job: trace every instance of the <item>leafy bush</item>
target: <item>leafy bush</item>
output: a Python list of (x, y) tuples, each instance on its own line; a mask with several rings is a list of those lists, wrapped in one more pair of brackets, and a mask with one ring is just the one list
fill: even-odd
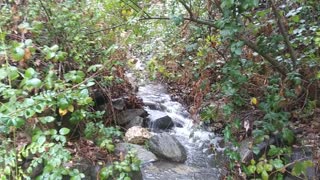
[[(104, 116), (104, 111), (92, 111), (94, 103), (90, 91), (98, 86), (96, 79), (100, 80), (99, 84), (106, 85), (110, 88), (115, 84), (121, 83), (120, 77), (124, 75), (118, 73), (121, 62), (112, 60), (110, 56), (116, 49), (116, 40), (115, 31), (108, 27), (118, 21), (110, 18), (112, 6), (118, 8), (119, 3), (82, 1), (75, 0), (65, 1), (47, 1), (30, 0), (26, 1), (7, 1), (0, 6), (0, 102), (0, 151), (1, 155), (0, 162), (0, 173), (1, 179), (61, 179), (65, 176), (70, 176), (74, 179), (84, 178), (83, 174), (76, 169), (67, 169), (67, 165), (72, 159), (71, 153), (67, 147), (67, 143), (74, 134), (81, 134), (84, 122), (100, 119)], [(106, 128), (101, 125), (91, 127), (100, 129), (99, 133), (100, 139), (99, 145), (111, 152), (114, 147), (112, 140), (122, 134), (115, 128)], [(26, 139), (20, 136), (23, 133)]]
[(123, 161), (119, 162), (117, 161), (112, 164), (112, 165), (105, 167), (100, 170), (100, 178), (103, 179), (117, 178), (117, 180), (131, 180), (130, 176), (131, 178), (132, 173), (137, 172), (140, 170), (140, 160), (138, 159), (133, 151), (129, 151), (127, 155), (125, 157)]

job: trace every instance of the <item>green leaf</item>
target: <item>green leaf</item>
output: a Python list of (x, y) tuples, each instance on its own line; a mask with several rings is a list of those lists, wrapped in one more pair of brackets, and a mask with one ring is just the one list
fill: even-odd
[(17, 128), (18, 128), (22, 127), (25, 123), (25, 120), (21, 118), (17, 117), (18, 118), (14, 118), (12, 121), (13, 125)]
[(272, 171), (273, 167), (271, 164), (264, 164), (264, 170), (268, 172)]
[(63, 110), (68, 108), (69, 107), (69, 103), (67, 99), (65, 98), (59, 98), (58, 101), (58, 105), (60, 109), (64, 109)]
[(276, 146), (272, 145), (270, 145), (270, 148), (267, 155), (273, 157), (271, 156), (279, 155), (281, 152), (281, 148), (277, 148)]
[(13, 80), (17, 79), (20, 75), (19, 76), (19, 72), (17, 68), (18, 67), (10, 66), (9, 66), (7, 70), (8, 76), (11, 80)]
[(32, 40), (30, 39), (26, 39), (24, 43), (26, 46), (32, 46)]
[(33, 77), (36, 73), (36, 71), (32, 68), (28, 68), (25, 72), (25, 78), (28, 78), (29, 79)]
[(61, 128), (59, 131), (60, 136), (61, 135), (65, 135), (69, 133), (70, 131), (70, 129), (66, 128)]
[(224, 10), (225, 7), (226, 9), (231, 8), (234, 4), (234, 0), (224, 0), (223, 2), (222, 0), (221, 6)]
[(55, 118), (51, 116), (47, 116), (45, 117), (41, 117), (39, 118), (40, 122), (44, 124), (52, 122), (56, 119)]
[(36, 112), (32, 109), (31, 110), (30, 108), (26, 110), (25, 113), (25, 117), (28, 118), (33, 117), (34, 116)]
[(25, 53), (24, 49), (20, 47), (16, 47), (16, 49), (15, 47), (11, 54), (13, 59), (17, 61), (19, 61), (23, 59)]
[(37, 140), (38, 145), (40, 146), (44, 144), (46, 140), (46, 137), (44, 136), (40, 136)]
[(109, 152), (113, 152), (115, 150), (115, 146), (112, 144), (108, 144), (107, 143), (106, 148)]
[(36, 88), (40, 88), (42, 84), (41, 80), (37, 78), (33, 78), (31, 79), (26, 81), (26, 85), (27, 87)]
[(267, 171), (263, 171), (261, 175), (261, 176), (263, 180), (268, 180), (269, 179), (269, 175), (268, 175)]
[(242, 49), (238, 48), (236, 49), (235, 49), (234, 53), (237, 55), (241, 55), (242, 53)]
[(48, 60), (49, 60), (56, 56), (56, 53), (54, 52), (48, 51), (50, 52), (47, 52), (45, 59)]
[(56, 54), (55, 59), (55, 60), (60, 61), (66, 60), (65, 59), (67, 55), (67, 53), (65, 52), (60, 51)]
[(296, 176), (300, 176), (302, 174), (306, 174), (306, 171), (308, 167), (312, 167), (313, 165), (312, 161), (308, 160), (306, 161), (302, 161), (295, 163), (293, 168), (292, 170), (292, 174)]
[(281, 159), (275, 159), (271, 161), (271, 164), (278, 170), (282, 168), (283, 166), (284, 168), (284, 165)]
[(85, 73), (81, 71), (71, 71), (67, 73), (64, 76), (64, 77), (66, 81), (71, 81), (75, 83), (79, 83), (83, 81), (85, 76)]
[(293, 131), (287, 128), (285, 128), (284, 130), (283, 128), (282, 137), (288, 145), (290, 145), (294, 142), (295, 138)]
[(50, 50), (53, 52), (56, 52), (59, 48), (59, 46), (55, 44), (55, 46), (54, 44), (51, 48), (50, 46)]
[(51, 89), (54, 87), (55, 81), (53, 81), (57, 79), (57, 77), (54, 71), (52, 70), (51, 69), (48, 73), (48, 74), (45, 78), (45, 85), (47, 89)]
[(139, 163), (132, 163), (131, 166), (132, 171), (139, 171), (140, 169)]
[(225, 126), (227, 127), (223, 130), (224, 136), (225, 141), (229, 141), (231, 137), (231, 131), (230, 126)]
[(259, 174), (263, 171), (264, 171), (263, 163), (261, 162), (259, 162), (256, 167), (258, 168), (256, 170), (257, 172)]
[(250, 174), (254, 174), (256, 170), (257, 169), (255, 165), (252, 165), (248, 166), (248, 173)]
[(101, 180), (102, 179), (107, 179), (113, 174), (109, 172), (111, 171), (107, 171), (109, 170), (105, 167), (101, 169), (99, 175)]
[(100, 64), (98, 64), (90, 66), (87, 70), (87, 72), (95, 72), (99, 69), (102, 69), (104, 66)]
[(252, 149), (253, 153), (257, 155), (260, 153), (260, 148), (256, 146), (255, 145)]
[[(10, 166), (6, 166), (3, 172), (4, 172), (5, 175), (10, 175), (11, 173), (11, 167)], [(5, 179), (7, 178), (2, 178)]]
[(41, 113), (45, 110), (46, 106), (46, 104), (44, 103), (40, 103), (36, 105), (34, 109), (37, 113)]
[(1, 68), (0, 71), (0, 80), (5, 79), (7, 76), (7, 71), (3, 68)]

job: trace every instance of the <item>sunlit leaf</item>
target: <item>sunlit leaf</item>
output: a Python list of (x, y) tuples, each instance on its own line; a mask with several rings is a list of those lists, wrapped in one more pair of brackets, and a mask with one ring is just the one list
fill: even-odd
[(252, 97), (250, 103), (253, 105), (257, 105), (258, 103), (258, 102), (257, 98), (253, 97), (253, 99)]
[(59, 108), (58, 112), (59, 110), (59, 115), (62, 116), (66, 115), (68, 111), (67, 109), (63, 109)]
[(15, 47), (11, 54), (13, 59), (17, 61), (19, 61), (23, 59), (25, 54), (25, 50), (24, 49), (20, 47), (16, 47), (16, 49)]
[(69, 133), (70, 131), (70, 129), (66, 128), (61, 128), (59, 131), (60, 136), (61, 135), (65, 135)]
[(52, 122), (56, 119), (55, 118), (51, 116), (47, 116), (45, 117), (41, 117), (39, 118), (40, 122), (44, 124)]

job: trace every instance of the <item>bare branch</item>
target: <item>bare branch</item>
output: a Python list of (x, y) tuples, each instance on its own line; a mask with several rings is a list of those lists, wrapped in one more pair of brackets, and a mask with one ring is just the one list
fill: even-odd
[(86, 33), (86, 35), (89, 35), (101, 32), (114, 29), (119, 27), (127, 25), (129, 23), (122, 23), (124, 24), (120, 24), (110, 27), (95, 31)]
[(43, 0), (39, 0), (41, 6), (45, 12), (46, 15), (48, 19), (49, 22), (51, 18), (51, 13), (49, 11), (44, 5), (42, 1)]
[(257, 46), (257, 45), (250, 41), (242, 37), (240, 37), (240, 41), (241, 40), (250, 48), (258, 53), (273, 66), (273, 68), (277, 70), (279, 72), (284, 76), (286, 76), (288, 71), (285, 67), (281, 65), (278, 61), (267, 54), (263, 53)]
[(179, 1), (184, 7), (187, 11), (188, 12), (191, 19), (194, 17), (193, 13), (191, 9), (186, 3), (187, 2), (182, 1), (184, 0), (179, 0)]
[[(288, 72), (288, 70), (275, 59), (269, 55), (264, 53), (260, 50), (256, 44), (249, 40), (243, 37), (239, 36), (238, 35), (239, 40), (244, 41), (244, 42), (247, 46), (255, 51), (260, 55), (273, 66), (273, 68), (283, 75), (284, 76), (286, 76)], [(186, 20), (211, 27), (216, 29), (220, 29), (211, 21), (208, 21), (192, 18), (183, 18), (184, 22)], [(145, 20), (153, 20), (151, 19), (158, 20), (170, 20), (170, 18), (166, 17), (150, 17), (152, 18), (147, 18), (139, 19), (140, 21)]]

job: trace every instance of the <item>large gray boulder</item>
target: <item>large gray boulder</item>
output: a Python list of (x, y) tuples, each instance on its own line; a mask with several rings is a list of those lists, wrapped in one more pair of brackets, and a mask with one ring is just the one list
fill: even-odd
[(135, 152), (139, 160), (140, 159), (141, 161), (141, 165), (151, 162), (154, 162), (158, 160), (158, 158), (151, 152), (147, 150), (142, 146), (134, 144), (126, 143), (120, 143), (118, 144), (117, 144), (115, 149), (115, 153), (118, 154), (123, 153), (121, 154), (125, 155), (131, 150)]
[(125, 125), (129, 123), (130, 121), (134, 119), (138, 116), (143, 118), (147, 116), (148, 115), (147, 111), (146, 111), (143, 109), (127, 109), (120, 113), (119, 118), (118, 116), (117, 123), (120, 125)]
[(173, 136), (167, 133), (163, 133), (155, 135), (154, 136), (150, 138), (149, 143), (150, 151), (157, 155), (159, 157), (166, 159), (170, 161), (179, 162), (185, 162), (187, 158), (186, 150), (185, 149), (179, 141)]

